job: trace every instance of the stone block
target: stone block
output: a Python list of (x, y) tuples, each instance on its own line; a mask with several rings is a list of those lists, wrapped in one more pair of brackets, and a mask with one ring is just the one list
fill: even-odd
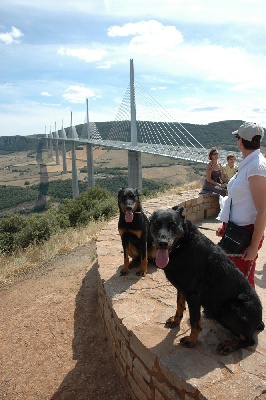
[(131, 332), (130, 339), (130, 347), (132, 350), (141, 361), (146, 365), (148, 369), (153, 370), (155, 365), (155, 362), (157, 358), (155, 354), (151, 352), (148, 348), (144, 346), (133, 332)]
[(144, 379), (149, 383), (150, 383), (151, 379), (151, 373), (138, 358), (135, 358), (133, 361), (133, 366)]
[(192, 213), (193, 215), (193, 211), (191, 207), (190, 209), (188, 209), (186, 213), (186, 217), (189, 218), (187, 217), (191, 215)]
[(155, 395), (154, 400), (165, 400), (165, 398), (156, 388), (155, 390)]
[(192, 205), (192, 204), (191, 200), (188, 200), (184, 202), (184, 208), (188, 210)]
[(218, 214), (217, 210), (212, 208), (211, 209), (207, 209), (206, 212), (206, 216), (207, 218), (216, 217)]
[(196, 221), (200, 221), (200, 220), (204, 219), (204, 210), (198, 210), (196, 216)]
[(123, 358), (128, 366), (130, 370), (131, 372), (132, 370), (134, 355), (130, 349), (125, 341), (122, 341), (121, 344), (121, 354)]
[(137, 384), (146, 395), (149, 399), (155, 396), (153, 396), (154, 391), (149, 384), (138, 371), (134, 366), (133, 369), (133, 375), (135, 380)]
[(207, 210), (208, 208), (208, 204), (206, 203), (202, 203), (201, 205), (200, 203), (199, 209), (202, 210)]
[(127, 365), (121, 357), (120, 358), (116, 357), (115, 360), (116, 358), (116, 365), (119, 371), (120, 375), (122, 378), (123, 380), (126, 377), (127, 373)]
[(188, 220), (190, 220), (192, 222), (196, 222), (196, 215), (197, 214), (193, 213), (189, 216)]
[(131, 390), (133, 395), (133, 399), (140, 400), (149, 400), (149, 399), (143, 391), (138, 385), (134, 378), (133, 378), (132, 374), (127, 371), (127, 379)]
[[(155, 388), (159, 390), (158, 394), (163, 394), (163, 399), (167, 398), (167, 400), (177, 400), (181, 399), (178, 392), (171, 387), (167, 382), (167, 381), (162, 382), (158, 380), (154, 377), (152, 377), (152, 380), (154, 384)], [(158, 399), (160, 398), (159, 396)]]
[(195, 200), (197, 200), (197, 204), (201, 204), (205, 201), (204, 200), (202, 195), (198, 195), (200, 196), (196, 198), (198, 199)]

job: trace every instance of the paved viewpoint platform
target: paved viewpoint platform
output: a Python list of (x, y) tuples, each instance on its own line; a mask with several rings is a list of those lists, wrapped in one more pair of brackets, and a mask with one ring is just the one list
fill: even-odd
[[(179, 344), (180, 338), (190, 331), (188, 310), (185, 311), (180, 327), (171, 330), (164, 327), (165, 321), (176, 312), (176, 290), (166, 279), (163, 271), (151, 265), (145, 278), (136, 277), (136, 268), (131, 269), (127, 276), (121, 277), (119, 273), (123, 259), (121, 241), (117, 229), (117, 218), (109, 223), (99, 236), (97, 247), (99, 270), (99, 300), (109, 342), (119, 369), (128, 387), (133, 399), (144, 400), (188, 400), (192, 399), (227, 400), (235, 399), (244, 400), (266, 399), (266, 330), (256, 335), (256, 345), (238, 351), (226, 356), (221, 356), (215, 351), (219, 342), (233, 335), (215, 321), (202, 317), (202, 331), (199, 336), (199, 342), (195, 348), (187, 349)], [(148, 215), (158, 208), (168, 208), (181, 203), (186, 199), (196, 197), (196, 192), (190, 191), (179, 194), (148, 200), (142, 204)], [(266, 323), (266, 243), (264, 243), (258, 258), (255, 278), (257, 291), (263, 303), (263, 319)], [(214, 218), (208, 218), (195, 223), (199, 226), (207, 227), (214, 230), (201, 230), (205, 235), (215, 242), (219, 240), (214, 231), (221, 224)]]

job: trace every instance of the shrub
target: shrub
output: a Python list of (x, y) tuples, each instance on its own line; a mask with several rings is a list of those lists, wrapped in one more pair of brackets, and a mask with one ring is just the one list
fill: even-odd
[(61, 214), (68, 215), (69, 222), (70, 226), (74, 227), (78, 225), (86, 225), (91, 218), (96, 220), (103, 216), (106, 218), (108, 218), (115, 214), (117, 210), (117, 206), (115, 197), (109, 192), (105, 189), (97, 188), (91, 188), (81, 194), (74, 199), (70, 200), (65, 200), (58, 208), (58, 212)]
[(75, 227), (79, 225), (85, 225), (92, 219), (96, 220), (102, 217), (109, 218), (117, 213), (117, 198), (105, 189), (97, 188), (92, 188), (71, 200), (67, 199), (56, 208), (49, 209), (46, 213), (40, 214), (32, 214), (25, 218), (17, 214), (12, 214), (0, 220), (0, 252), (5, 253), (13, 252), (20, 248), (26, 249), (30, 244), (37, 244), (47, 240), (54, 234), (62, 229), (66, 229), (69, 227)]
[(66, 215), (69, 221), (69, 226), (73, 227), (77, 226), (78, 223), (80, 219), (80, 215), (84, 209), (82, 205), (77, 202), (75, 198), (71, 200), (65, 200), (58, 208), (58, 212), (61, 214)]
[(16, 238), (17, 234), (26, 226), (26, 221), (22, 216), (15, 214), (10, 214), (0, 220), (0, 251), (1, 253), (5, 253), (12, 252), (18, 248), (18, 246)]
[(55, 234), (55, 230), (51, 220), (44, 215), (33, 214), (28, 217), (26, 224), (21, 231), (17, 233), (16, 237), (17, 245), (18, 246), (25, 249), (31, 244), (37, 244), (49, 239), (54, 232)]

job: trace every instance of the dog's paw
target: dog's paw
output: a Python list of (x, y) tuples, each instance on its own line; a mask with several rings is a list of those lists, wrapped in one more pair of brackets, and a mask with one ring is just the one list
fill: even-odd
[(255, 344), (255, 340), (251, 337), (252, 338), (249, 338), (242, 340), (238, 338), (235, 339), (230, 341), (228, 340), (222, 342), (218, 345), (217, 350), (219, 354), (223, 355), (227, 355), (235, 351), (248, 346), (252, 346)]
[(146, 277), (144, 276), (146, 276), (146, 272), (148, 271), (144, 271), (141, 269), (135, 274), (138, 276)]
[(127, 275), (128, 271), (128, 270), (123, 268), (120, 272), (120, 276), (124, 276)]
[(170, 328), (171, 328), (171, 329), (176, 327), (179, 326), (180, 322), (179, 320), (179, 323), (175, 316), (172, 316), (174, 317), (170, 317), (167, 321), (166, 320), (165, 327)]
[(217, 347), (217, 350), (220, 355), (224, 355), (225, 356), (229, 354), (235, 350), (234, 342), (230, 341), (223, 341), (225, 342), (221, 342)]
[(265, 329), (265, 325), (263, 321), (258, 325), (257, 330), (262, 331)]
[(181, 345), (185, 347), (190, 348), (195, 347), (197, 343), (197, 341), (192, 339), (191, 336), (186, 336), (180, 339), (180, 341)]

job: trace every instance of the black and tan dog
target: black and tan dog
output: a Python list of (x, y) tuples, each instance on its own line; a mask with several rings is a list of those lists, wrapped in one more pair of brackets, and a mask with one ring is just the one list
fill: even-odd
[(262, 307), (259, 297), (244, 275), (240, 272), (221, 249), (209, 239), (201, 233), (193, 223), (182, 216), (183, 207), (176, 207), (172, 209), (155, 211), (150, 218), (150, 229), (157, 249), (156, 262), (157, 266), (164, 269), (166, 277), (178, 289), (176, 314), (166, 321), (166, 326), (171, 328), (180, 324), (187, 301), (189, 310), (191, 329), (190, 335), (181, 338), (181, 344), (187, 347), (192, 347), (196, 345), (201, 328), (201, 305), (208, 317), (215, 319), (233, 332), (237, 337), (233, 340), (219, 343), (217, 351), (224, 356), (240, 348), (255, 344), (253, 337), (254, 331), (265, 329), (262, 320)]
[(118, 204), (120, 212), (118, 224), (118, 230), (121, 237), (124, 255), (124, 265), (120, 273), (122, 275), (126, 275), (128, 272), (130, 262), (128, 257), (132, 257), (132, 262), (140, 261), (141, 267), (137, 274), (140, 276), (146, 276), (148, 259), (155, 259), (156, 251), (153, 245), (153, 241), (149, 231), (149, 221), (147, 217), (143, 212), (140, 200), (140, 194), (138, 189), (126, 188), (121, 188), (118, 193)]

